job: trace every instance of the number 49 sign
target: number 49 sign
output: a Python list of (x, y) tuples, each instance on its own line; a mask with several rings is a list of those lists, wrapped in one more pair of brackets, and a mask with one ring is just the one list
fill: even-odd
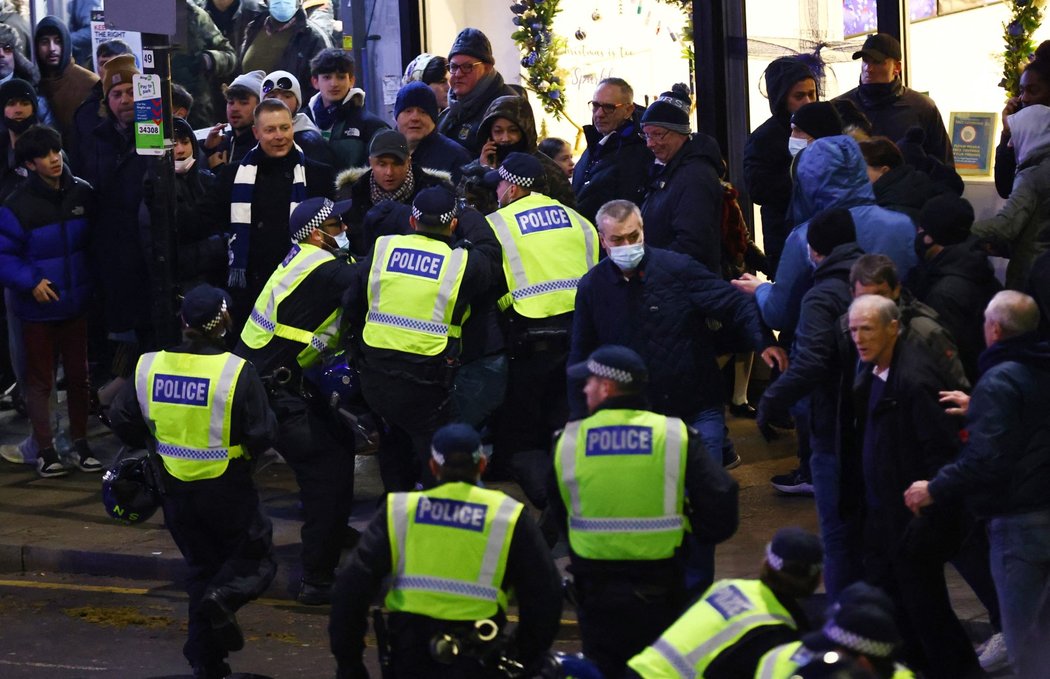
[(134, 124), (136, 152), (140, 155), (164, 155), (163, 111), (160, 76), (135, 74), (133, 78), (133, 85), (135, 116)]

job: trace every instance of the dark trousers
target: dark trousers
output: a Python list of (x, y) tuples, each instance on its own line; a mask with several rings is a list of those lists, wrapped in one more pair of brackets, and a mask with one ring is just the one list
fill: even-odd
[(341, 427), (330, 414), (323, 410), (324, 404), (314, 405), (292, 392), (283, 391), (272, 397), (270, 403), (279, 423), (278, 437), (274, 445), (292, 468), (299, 486), (303, 512), (303, 525), (301, 530), (303, 579), (312, 584), (331, 584), (340, 558), (353, 501), (355, 461), (353, 435)]
[(23, 322), (23, 335), (25, 343), (27, 378), (26, 404), (35, 442), (41, 450), (52, 447), (50, 397), (54, 382), (55, 358), (60, 355), (65, 370), (71, 439), (75, 441), (86, 437), (87, 420), (90, 404), (90, 390), (87, 359), (86, 321), (83, 316), (75, 319), (51, 322)]
[(983, 676), (972, 645), (952, 607), (944, 575), (944, 565), (962, 541), (963, 526), (960, 515), (919, 516), (906, 522), (899, 520), (893, 512), (868, 510), (865, 534), (865, 562), (866, 580), (884, 589), (896, 603), (899, 629), (905, 642), (904, 650), (906, 663), (931, 679), (961, 679)]
[(686, 601), (681, 574), (677, 578), (621, 577), (574, 577), (578, 600), (577, 610), (583, 654), (597, 665), (606, 679), (617, 679), (624, 676), (627, 661), (656, 640), (681, 614)]
[[(405, 679), (500, 679), (506, 675), (484, 665), (475, 657), (475, 653), (464, 651), (447, 665), (434, 660), (430, 652), (431, 641), (437, 636), (448, 633), (461, 639), (471, 634), (472, 623), (458, 623), (403, 614), (391, 614), (388, 619), (391, 649), (391, 668), (393, 677)], [(493, 647), (493, 654), (498, 654)]]
[(510, 356), (505, 400), (496, 417), (493, 466), (502, 473), (510, 472), (532, 503), (541, 509), (546, 506), (546, 479), (551, 463), (552, 438), (555, 431), (565, 426), (568, 416), (566, 377), (566, 363), (569, 349), (558, 346), (542, 349), (518, 346)]
[(228, 652), (215, 640), (209, 621), (200, 613), (200, 603), (206, 595), (215, 592), (230, 609), (235, 611), (264, 592), (275, 576), (277, 567), (272, 555), (272, 524), (261, 508), (257, 491), (252, 481), (249, 462), (234, 460), (225, 474), (219, 478), (192, 482), (180, 482), (169, 477), (165, 479), (166, 492), (163, 498), (165, 523), (186, 561), (189, 573), (185, 584), (189, 600), (188, 639), (184, 646), (184, 655), (192, 666), (214, 667), (223, 661)]
[(369, 407), (385, 421), (378, 452), (381, 479), (387, 492), (400, 492), (413, 490), (417, 481), (430, 488), (434, 482), (427, 463), (432, 439), (435, 432), (452, 419), (451, 379), (428, 381), (421, 375), (413, 375), (407, 365), (404, 370), (380, 368), (365, 363), (360, 366), (362, 390)]

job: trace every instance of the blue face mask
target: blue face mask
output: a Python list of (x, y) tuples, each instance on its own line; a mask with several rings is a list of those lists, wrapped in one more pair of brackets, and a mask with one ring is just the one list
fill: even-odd
[(296, 12), (297, 8), (297, 0), (270, 0), (269, 5), (270, 15), (278, 22), (284, 23), (290, 20)]
[(631, 271), (636, 269), (644, 255), (644, 243), (626, 245), (609, 247), (608, 252), (609, 257), (622, 271)]
[(344, 231), (334, 237), (338, 249), (349, 250), (349, 240), (347, 235), (345, 231)]

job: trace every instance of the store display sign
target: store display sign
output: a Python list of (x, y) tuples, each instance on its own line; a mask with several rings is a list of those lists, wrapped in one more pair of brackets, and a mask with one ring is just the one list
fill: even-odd
[(950, 121), (951, 137), (956, 170), (961, 175), (988, 176), (991, 172), (994, 137), (997, 121), (997, 113), (971, 112), (952, 112)]
[(99, 44), (114, 39), (120, 39), (127, 43), (131, 48), (132, 53), (135, 57), (137, 66), (142, 67), (141, 54), (142, 56), (141, 34), (137, 32), (111, 29), (106, 26), (104, 12), (100, 10), (91, 10), (91, 54), (96, 55)]
[(161, 78), (157, 75), (145, 75), (135, 74), (133, 78), (133, 85), (135, 116), (134, 124), (136, 152), (140, 155), (163, 155), (165, 151), (163, 129), (163, 105), (161, 91)]

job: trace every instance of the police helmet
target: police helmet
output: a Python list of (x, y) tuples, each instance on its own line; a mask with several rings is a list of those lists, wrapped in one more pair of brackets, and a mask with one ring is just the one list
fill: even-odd
[(128, 457), (118, 460), (102, 477), (102, 500), (107, 513), (113, 518), (126, 524), (140, 523), (150, 519), (160, 505), (160, 498), (148, 457)]

